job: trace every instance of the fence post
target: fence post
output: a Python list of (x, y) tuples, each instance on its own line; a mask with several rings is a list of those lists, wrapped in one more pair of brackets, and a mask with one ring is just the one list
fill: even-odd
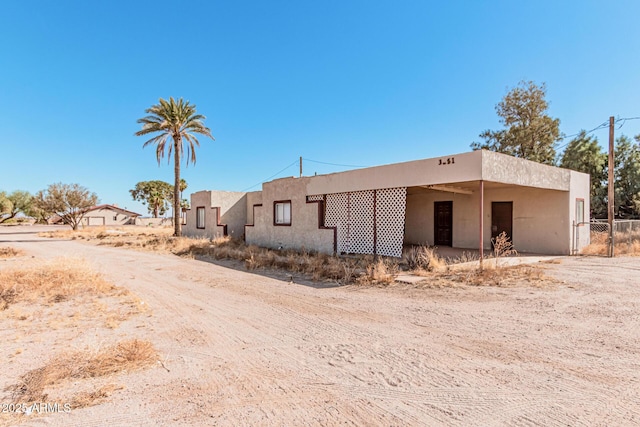
[(612, 219), (611, 224), (611, 257), (615, 257), (615, 226), (616, 222), (615, 219)]

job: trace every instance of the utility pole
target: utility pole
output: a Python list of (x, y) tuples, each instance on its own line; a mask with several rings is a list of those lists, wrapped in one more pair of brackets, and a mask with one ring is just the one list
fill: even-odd
[(299, 159), (299, 176), (302, 177), (303, 173), (303, 169), (302, 156), (300, 156)]
[(614, 177), (614, 118), (612, 115), (609, 119), (609, 142), (608, 165), (608, 211), (609, 237), (609, 256), (614, 258), (614, 204), (615, 200)]

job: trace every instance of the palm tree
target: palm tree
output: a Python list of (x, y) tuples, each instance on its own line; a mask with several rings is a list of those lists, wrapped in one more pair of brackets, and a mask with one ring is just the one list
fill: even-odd
[[(205, 116), (196, 113), (196, 106), (180, 98), (177, 102), (171, 96), (169, 101), (160, 98), (159, 103), (144, 111), (150, 115), (136, 121), (142, 124), (142, 129), (134, 134), (140, 136), (155, 133), (159, 133), (144, 143), (143, 147), (155, 144), (158, 164), (164, 156), (167, 149), (169, 162), (173, 151), (174, 159), (174, 174), (175, 178), (174, 185), (173, 209), (174, 217), (174, 236), (179, 237), (181, 233), (180, 206), (180, 161), (184, 155), (186, 147), (188, 165), (189, 161), (196, 163), (195, 146), (199, 146), (198, 139), (191, 133), (198, 133), (214, 139), (209, 128), (204, 125)], [(174, 143), (168, 143), (170, 138)], [(185, 139), (189, 144), (184, 144)]]

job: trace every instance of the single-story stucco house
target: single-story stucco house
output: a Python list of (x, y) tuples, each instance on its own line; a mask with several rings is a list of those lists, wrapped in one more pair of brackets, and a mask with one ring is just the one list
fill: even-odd
[[(81, 226), (108, 226), (131, 225), (136, 224), (136, 219), (141, 216), (140, 214), (121, 208), (116, 205), (103, 204), (88, 208), (85, 212), (81, 222)], [(49, 223), (54, 224), (62, 223), (64, 221), (57, 215), (49, 220)]]
[(248, 192), (203, 191), (191, 194), (191, 206), (184, 229), (185, 235), (214, 237), (228, 235), (244, 238), (247, 244), (276, 248), (301, 248), (327, 253), (347, 253), (372, 254), (401, 257), (404, 245), (431, 245), (490, 250), (492, 238), (504, 231), (511, 237), (515, 249), (521, 252), (544, 254), (571, 254), (577, 241), (581, 247), (589, 243), (589, 228), (572, 226), (589, 220), (589, 175), (484, 150), (466, 153), (359, 169), (317, 176), (283, 178), (263, 183), (262, 191)]
[(118, 207), (117, 205), (104, 204), (89, 208), (85, 213), (82, 223), (85, 226), (98, 226), (131, 225), (135, 224), (137, 218), (141, 216), (140, 214)]

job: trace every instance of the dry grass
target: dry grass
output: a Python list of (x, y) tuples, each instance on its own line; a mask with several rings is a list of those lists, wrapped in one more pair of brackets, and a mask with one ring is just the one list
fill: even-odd
[[(446, 274), (456, 283), (481, 284), (499, 286), (538, 280), (534, 269), (528, 270), (521, 267), (505, 267), (503, 272), (497, 273), (492, 270), (482, 273), (442, 273), (447, 267), (447, 261), (439, 256), (436, 249), (425, 246), (413, 247), (406, 252), (401, 260), (363, 255), (339, 257), (310, 251), (278, 250), (258, 247), (254, 245), (246, 245), (240, 240), (227, 237), (213, 239), (180, 237), (176, 238), (170, 235), (173, 229), (124, 228), (115, 230), (101, 229), (90, 229), (82, 232), (86, 238), (98, 240), (100, 244), (173, 254), (189, 258), (199, 258), (236, 260), (242, 262), (247, 270), (270, 269), (277, 269), (308, 276), (317, 281), (328, 281), (343, 285), (352, 283), (385, 285), (393, 282), (401, 269), (408, 269), (411, 273), (444, 283), (449, 283)], [(496, 238), (496, 265), (499, 257), (516, 254), (507, 237)], [(452, 263), (475, 261), (478, 257), (465, 253)], [(64, 230), (65, 235), (71, 231)]]
[(522, 286), (546, 287), (553, 286), (559, 283), (557, 280), (545, 275), (543, 269), (537, 266), (525, 265), (515, 265), (517, 266), (492, 267), (482, 269), (456, 270), (433, 273), (429, 275), (429, 279), (420, 283), (420, 287), (458, 287), (462, 285), (475, 286), (511, 287)]
[[(615, 247), (615, 254), (620, 255), (640, 256), (640, 235), (637, 233), (632, 234), (624, 233), (616, 233), (614, 237)], [(590, 244), (581, 250), (581, 254), (586, 255), (596, 255), (605, 256), (608, 254), (609, 240), (607, 233), (592, 233)]]
[(89, 392), (80, 392), (75, 394), (72, 398), (69, 406), (74, 409), (92, 406), (102, 403), (116, 391), (124, 388), (123, 386), (114, 384), (108, 384), (101, 387), (97, 390)]
[(481, 271), (477, 270), (473, 271), (471, 275), (466, 275), (464, 278), (466, 284), (474, 286), (495, 286), (500, 287), (523, 286), (529, 286), (533, 285), (539, 287), (557, 282), (555, 279), (545, 276), (542, 269), (538, 267), (527, 265), (517, 265), (515, 266), (503, 267), (484, 269)]
[(45, 264), (23, 268), (7, 269), (0, 271), (0, 310), (6, 309), (10, 304), (24, 301), (29, 302), (38, 299), (43, 299), (50, 303), (58, 303), (83, 294), (118, 294), (118, 288), (104, 280), (100, 275), (92, 270), (83, 259), (71, 258), (57, 258)]
[[(14, 403), (47, 402), (49, 397), (46, 391), (70, 380), (86, 379), (107, 376), (125, 371), (129, 372), (151, 366), (158, 361), (158, 353), (150, 342), (134, 339), (124, 341), (95, 353), (86, 351), (69, 353), (56, 356), (45, 365), (39, 368), (32, 370), (21, 376), (19, 382), (10, 386), (5, 390), (11, 393)], [(72, 399), (72, 407), (81, 407), (93, 404), (108, 396), (115, 388), (108, 386), (92, 393), (80, 393)]]
[(23, 255), (24, 253), (22, 250), (16, 249), (12, 247), (0, 247), (0, 259), (7, 258), (11, 258)]
[(446, 266), (447, 265), (446, 261), (439, 256), (435, 248), (424, 246), (419, 246), (415, 247), (412, 247), (403, 254), (403, 261), (407, 266), (409, 270), (426, 271), (432, 271)]

